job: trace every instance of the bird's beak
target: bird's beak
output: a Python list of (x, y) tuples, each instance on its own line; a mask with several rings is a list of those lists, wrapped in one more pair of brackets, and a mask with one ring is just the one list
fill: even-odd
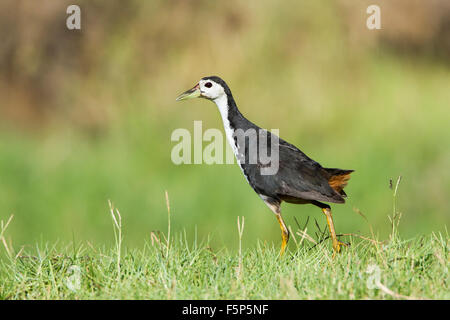
[(198, 84), (191, 89), (179, 95), (176, 99), (176, 101), (178, 101), (187, 99), (196, 98), (201, 96), (201, 92), (199, 88), (199, 86)]

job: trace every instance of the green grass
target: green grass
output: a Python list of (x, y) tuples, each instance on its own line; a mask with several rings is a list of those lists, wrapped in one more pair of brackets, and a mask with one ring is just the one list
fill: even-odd
[(7, 299), (449, 299), (448, 274), (449, 265), (448, 244), (448, 234), (433, 233), (428, 236), (406, 240), (400, 238), (397, 227), (401, 215), (393, 215), (389, 240), (381, 242), (371, 237), (362, 238), (357, 235), (345, 237), (350, 246), (334, 257), (326, 233), (311, 226), (294, 229), (291, 238), (294, 245), (285, 256), (280, 257), (277, 248), (259, 240), (254, 248), (242, 249), (243, 236), (245, 232), (245, 219), (241, 218), (234, 233), (239, 250), (233, 250), (212, 248), (208, 239), (188, 241), (185, 232), (170, 236), (170, 208), (167, 232), (152, 232), (142, 248), (123, 248), (122, 219), (118, 210), (111, 209), (115, 240), (115, 246), (103, 247), (84, 241), (71, 243), (67, 245), (44, 243), (14, 251), (13, 246), (6, 241), (7, 222), (3, 221), (0, 237), (5, 252), (0, 267), (0, 299)]
[[(6, 222), (11, 214), (15, 215), (3, 236), (0, 251), (0, 297), (5, 298), (200, 298), (292, 298), (396, 298), (401, 297), (448, 298), (448, 241), (450, 178), (450, 132), (448, 128), (450, 69), (447, 60), (392, 48), (381, 41), (371, 42), (368, 36), (381, 35), (389, 28), (374, 32), (366, 30), (364, 1), (360, 3), (361, 22), (348, 24), (339, 6), (325, 1), (298, 1), (289, 5), (266, 0), (255, 3), (228, 1), (213, 5), (208, 0), (198, 7), (175, 1), (133, 1), (130, 7), (84, 3), (83, 33), (76, 40), (61, 32), (60, 11), (47, 5), (39, 16), (55, 22), (55, 28), (34, 21), (42, 36), (31, 43), (28, 36), (16, 38), (23, 45), (7, 51), (20, 53), (6, 69), (0, 87), (7, 91), (0, 105), (0, 220)], [(312, 249), (312, 242), (297, 235), (297, 218), (302, 228), (309, 216), (308, 232), (317, 242), (322, 239), (314, 221), (323, 229), (325, 218), (315, 206), (282, 205), (284, 219), (298, 239), (289, 241), (289, 255), (279, 260), (280, 233), (276, 219), (247, 183), (237, 165), (176, 165), (170, 160), (172, 131), (181, 127), (193, 131), (193, 121), (203, 120), (203, 129), (223, 128), (216, 106), (202, 99), (176, 104), (175, 97), (205, 75), (217, 74), (227, 81), (243, 114), (263, 128), (279, 128), (281, 136), (324, 166), (356, 170), (345, 190), (349, 196), (346, 205), (332, 205), (337, 233), (359, 234), (383, 242), (377, 245), (354, 236), (350, 247), (332, 261), (329, 240)], [(388, 181), (400, 174), (403, 178), (396, 206), (404, 213), (400, 225), (393, 231), (388, 216), (392, 210), (392, 194)], [(107, 215), (109, 198), (121, 209), (120, 233), (115, 224), (115, 238)], [(374, 265), (380, 267), (382, 289), (367, 289), (366, 282)], [(72, 293), (65, 284), (77, 269), (81, 272), (81, 289)], [(171, 233), (169, 237), (164, 195), (167, 189), (171, 198)], [(18, 35), (30, 35), (27, 25), (5, 20)], [(245, 215), (245, 228), (240, 242), (235, 218)], [(151, 233), (163, 237), (160, 244), (151, 239)], [(171, 238), (169, 249), (163, 236)], [(241, 273), (235, 272), (241, 258)]]

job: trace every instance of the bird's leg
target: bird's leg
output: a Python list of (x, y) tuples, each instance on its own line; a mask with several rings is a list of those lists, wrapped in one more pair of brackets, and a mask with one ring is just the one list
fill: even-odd
[(289, 232), (282, 218), (281, 213), (282, 212), (277, 212), (276, 215), (276, 217), (279, 223), (281, 231), (282, 241), (280, 253), (280, 256), (283, 256), (284, 253), (289, 239)]
[(336, 234), (332, 217), (331, 209), (329, 208), (322, 208), (323, 213), (326, 215), (327, 222), (329, 229), (331, 235), (333, 248), (335, 252), (339, 253), (341, 248), (341, 245), (348, 246), (344, 243), (339, 241), (337, 238)]
[(276, 216), (278, 222), (280, 226), (281, 231), (282, 241), (280, 253), (280, 257), (281, 255), (282, 257), (285, 252), (286, 248), (289, 238), (289, 232), (285, 224), (281, 214), (281, 208), (280, 210), (281, 201), (276, 199), (272, 198), (262, 195), (260, 195), (263, 200), (265, 203)]

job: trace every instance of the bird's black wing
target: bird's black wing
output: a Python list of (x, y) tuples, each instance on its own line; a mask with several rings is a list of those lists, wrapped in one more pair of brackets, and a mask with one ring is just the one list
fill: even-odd
[(279, 138), (273, 140), (274, 135), (270, 132), (268, 143), (269, 146), (271, 141), (278, 141), (279, 163), (278, 173), (271, 175), (261, 175), (260, 172), (251, 172), (255, 175), (253, 178), (255, 191), (274, 197), (290, 202), (301, 201), (309, 201), (313, 200), (340, 203), (344, 202), (343, 197), (330, 186), (328, 181), (329, 175), (325, 169), (317, 162), (313, 160), (293, 145)]
[(343, 198), (329, 185), (329, 175), (325, 169), (317, 162), (313, 160), (293, 145), (281, 139), (280, 138), (279, 149), (279, 161), (280, 165), (279, 172), (280, 184), (282, 187), (280, 191), (282, 195), (298, 197), (299, 199), (335, 202), (344, 202)]

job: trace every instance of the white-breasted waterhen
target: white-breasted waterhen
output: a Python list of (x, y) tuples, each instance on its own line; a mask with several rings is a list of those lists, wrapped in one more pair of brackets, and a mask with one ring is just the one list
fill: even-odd
[[(325, 168), (307, 156), (296, 147), (267, 131), (257, 126), (244, 117), (238, 109), (228, 85), (220, 78), (215, 75), (203, 78), (191, 89), (178, 96), (176, 100), (181, 100), (198, 97), (214, 101), (220, 112), (227, 138), (235, 154), (238, 163), (249, 184), (273, 212), (278, 220), (282, 233), (281, 256), (285, 251), (289, 237), (289, 231), (282, 218), (280, 206), (283, 201), (296, 204), (312, 204), (320, 208), (326, 217), (332, 241), (333, 248), (337, 253), (344, 244), (337, 239), (330, 206), (321, 202), (344, 203), (346, 195), (343, 189), (347, 184), (352, 170), (345, 170), (333, 168)], [(253, 164), (249, 161), (242, 161), (249, 159), (251, 148), (243, 141), (236, 138), (236, 131), (248, 131), (249, 129), (264, 132), (265, 142), (267, 146), (272, 141), (278, 141), (278, 171), (272, 175), (265, 175), (261, 173), (262, 164), (258, 161)], [(259, 145), (262, 137), (257, 133), (257, 144)]]

